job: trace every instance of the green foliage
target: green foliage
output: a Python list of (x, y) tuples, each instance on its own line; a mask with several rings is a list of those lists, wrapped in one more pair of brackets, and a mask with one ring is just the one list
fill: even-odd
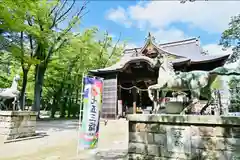
[(223, 86), (222, 85), (221, 77), (219, 76), (218, 75), (212, 83), (211, 86), (212, 91), (213, 90), (221, 90)]
[[(119, 39), (115, 44), (106, 31), (100, 40), (96, 40), (97, 35), (101, 32), (96, 28), (90, 28), (78, 33), (72, 33), (71, 29), (75, 26), (79, 24), (80, 20), (84, 14), (83, 10), (87, 7), (83, 4), (70, 20), (67, 12), (74, 5), (75, 1), (58, 1), (38, 0), (34, 1), (28, 0), (10, 0), (0, 3), (0, 7), (1, 11), (0, 16), (0, 55), (0, 60), (1, 64), (0, 69), (0, 88), (10, 87), (13, 77), (17, 72), (22, 77), (20, 83), (20, 89), (24, 92), (26, 87), (26, 95), (28, 100), (32, 101), (37, 98), (34, 94), (34, 88), (38, 85), (43, 84), (42, 97), (42, 106), (52, 110), (54, 115), (54, 110), (61, 110), (63, 117), (67, 109), (67, 113), (75, 115), (78, 109), (81, 89), (81, 82), (83, 73), (87, 73), (91, 69), (101, 68), (113, 64), (118, 60), (123, 48), (118, 45)], [(37, 82), (38, 70), (35, 69), (40, 66), (44, 69), (42, 82)], [(67, 19), (66, 28), (59, 29), (59, 25)], [(27, 77), (26, 82), (26, 86), (23, 85), (23, 77)]]
[(220, 44), (221, 46), (222, 44), (224, 48), (227, 48), (232, 47), (233, 54), (231, 56), (228, 62), (230, 63), (237, 62), (235, 61), (239, 60), (240, 54), (240, 13), (239, 15), (232, 17), (230, 22), (229, 24), (229, 28), (223, 32), (221, 37)]
[[(47, 102), (53, 102), (51, 99), (55, 98), (58, 99), (58, 106), (64, 106), (64, 97), (68, 96), (67, 97), (67, 105), (72, 105), (72, 109), (76, 110), (75, 104), (80, 102), (81, 83), (83, 73), (87, 73), (91, 69), (101, 68), (110, 65), (116, 61), (119, 57), (122, 52), (123, 48), (119, 47), (115, 47), (110, 37), (106, 34), (102, 41), (96, 41), (95, 38), (98, 31), (95, 27), (94, 29), (88, 29), (78, 35), (68, 35), (70, 40), (60, 49), (54, 54), (46, 72), (43, 91), (43, 100)], [(109, 52), (110, 49), (113, 52)]]
[(239, 83), (240, 77), (232, 77), (230, 81), (229, 82), (229, 87), (232, 88), (240, 87)]
[[(224, 48), (228, 48), (231, 47), (233, 52), (231, 56), (228, 61), (228, 63), (231, 63), (236, 62), (239, 60), (240, 56), (240, 13), (239, 15), (233, 16), (230, 21), (229, 26), (229, 28), (225, 30), (222, 34), (220, 42), (220, 45), (223, 45)], [(232, 98), (231, 99), (232, 104), (236, 106), (232, 106), (232, 111), (236, 111), (236, 110), (240, 111), (240, 106), (237, 104), (240, 104), (239, 90), (240, 90), (239, 86), (240, 78), (236, 77), (232, 77), (229, 83), (230, 90)], [(239, 66), (238, 64), (238, 68), (239, 70)]]
[(1, 61), (0, 70), (0, 88), (5, 88), (10, 87), (14, 76), (20, 71), (17, 66), (19, 66), (19, 64), (14, 58), (11, 53), (2, 51), (4, 52), (0, 52), (0, 63)]

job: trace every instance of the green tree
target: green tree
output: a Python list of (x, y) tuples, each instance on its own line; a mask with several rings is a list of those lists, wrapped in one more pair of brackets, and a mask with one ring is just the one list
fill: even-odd
[[(47, 102), (51, 102), (51, 107), (46, 108), (51, 108), (52, 112), (52, 117), (54, 117), (55, 112), (60, 109), (61, 117), (65, 117), (65, 111), (67, 111), (69, 118), (71, 113), (75, 117), (76, 109), (76, 105), (78, 111), (79, 105), (79, 100), (81, 88), (81, 82), (83, 73), (87, 73), (89, 69), (100, 68), (110, 65), (116, 61), (120, 56), (124, 48), (117, 46), (119, 40), (115, 43), (112, 42), (112, 38), (106, 33), (102, 40), (96, 41), (95, 38), (97, 33), (99, 33), (97, 29), (93, 28), (94, 29), (89, 29), (80, 34), (76, 36), (70, 35), (68, 36), (72, 36), (71, 40), (62, 47), (59, 51), (54, 54), (53, 59), (49, 64), (46, 74), (43, 92), (43, 99)], [(61, 72), (58, 71), (61, 70)]]
[[(229, 63), (239, 62), (240, 54), (240, 13), (239, 15), (233, 16), (230, 21), (229, 26), (229, 28), (225, 30), (222, 34), (220, 42), (220, 46), (221, 44), (225, 49), (231, 47), (233, 52), (230, 57), (228, 61), (228, 63)], [(240, 101), (239, 93), (238, 93), (240, 89), (239, 87), (240, 77), (232, 77), (229, 83), (230, 90), (231, 94), (231, 107), (230, 111), (239, 111), (239, 105), (238, 105)], [(239, 68), (240, 67), (240, 63), (236, 66)]]
[(73, 18), (69, 22), (66, 28), (62, 29), (57, 32), (55, 31), (62, 22), (67, 18), (70, 11), (72, 11), (73, 7), (75, 3), (75, 0), (71, 1), (71, 3), (69, 6), (67, 0), (63, 1), (59, 1), (53, 5), (49, 5), (49, 1), (45, 0), (46, 1), (41, 1), (35, 4), (35, 8), (37, 11), (35, 16), (36, 20), (34, 20), (35, 24), (40, 31), (35, 35), (37, 40), (36, 43), (37, 46), (34, 55), (41, 63), (35, 65), (35, 80), (34, 99), (33, 110), (39, 111), (40, 107), (40, 103), (43, 83), (45, 73), (49, 63), (52, 59), (53, 54), (59, 50), (68, 40), (68, 34), (71, 30), (79, 21), (85, 13), (86, 3), (85, 1), (83, 4), (75, 14)]
[(19, 61), (18, 65), (14, 67), (21, 66), (23, 79), (22, 78), (21, 96), (20, 100), (21, 108), (23, 108), (24, 100), (24, 96), (27, 84), (28, 73), (32, 64), (39, 63), (33, 55), (35, 49), (34, 46), (35, 45), (33, 37), (34, 33), (36, 33), (37, 29), (33, 27), (32, 22), (32, 17), (35, 13), (34, 5), (35, 1), (23, 1), (19, 0), (15, 1), (10, 0), (2, 2), (0, 5), (1, 12), (0, 17), (0, 28), (2, 28), (2, 38), (4, 41), (3, 49), (9, 52), (9, 55), (12, 56), (12, 61)]
[[(0, 60), (2, 64), (0, 68), (1, 76), (0, 86), (5, 85), (4, 81), (11, 82), (13, 74), (19, 73), (19, 69), (22, 70), (21, 75), (23, 77), (22, 81), (21, 96), (21, 105), (23, 108), (24, 102), (24, 93), (27, 92), (27, 99), (33, 101), (34, 104), (32, 109), (35, 111), (40, 111), (40, 101), (42, 106), (52, 110), (52, 116), (54, 117), (55, 111), (60, 109), (63, 118), (66, 110), (69, 115), (74, 115), (74, 107), (79, 101), (82, 75), (92, 69), (105, 67), (114, 63), (118, 60), (124, 46), (119, 47), (119, 38), (115, 44), (112, 40), (107, 31), (99, 41), (96, 37), (99, 32), (96, 28), (88, 29), (80, 33), (72, 33), (71, 29), (76, 26), (85, 13), (86, 1), (68, 22), (70, 12), (74, 10), (75, 1), (49, 1), (45, 0), (41, 1), (32, 1), (28, 0), (24, 1), (18, 0), (16, 1), (10, 0), (0, 4), (1, 13), (0, 14), (0, 36), (1, 40), (0, 51), (1, 56)], [(13, 68), (11, 73), (8, 73), (9, 68)], [(66, 27), (59, 28), (63, 23)]]
[(221, 45), (225, 48), (233, 47), (232, 48), (233, 53), (229, 59), (228, 63), (238, 62), (237, 61), (239, 60), (240, 56), (240, 14), (236, 16), (234, 16), (232, 17), (229, 24), (229, 28), (225, 30), (222, 34), (220, 42), (220, 46)]
[(45, 72), (48, 64), (51, 60), (53, 53), (57, 51), (67, 40), (66, 38), (68, 33), (69, 33), (74, 25), (76, 25), (80, 18), (85, 14), (83, 12), (87, 6), (85, 1), (69, 22), (66, 28), (62, 29), (57, 28), (62, 24), (65, 19), (69, 18), (68, 15), (72, 9), (76, 1), (49, 1), (45, 0), (41, 1), (24, 1), (17, 0), (19, 1), (4, 1), (4, 3), (1, 3), (0, 7), (3, 11), (0, 16), (1, 22), (1, 26), (4, 30), (13, 32), (18, 34), (18, 38), (17, 43), (11, 45), (11, 52), (18, 55), (15, 56), (20, 60), (23, 72), (23, 83), (22, 92), (24, 93), (26, 87), (27, 79), (27, 75), (30, 68), (33, 63), (28, 63), (34, 59), (35, 61), (35, 78), (34, 101), (33, 110), (39, 111), (42, 86)]

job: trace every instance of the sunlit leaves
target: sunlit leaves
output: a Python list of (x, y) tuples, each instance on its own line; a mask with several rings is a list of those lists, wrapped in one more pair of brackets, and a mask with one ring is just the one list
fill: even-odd
[[(88, 73), (89, 70), (99, 68), (103, 68), (112, 64), (118, 60), (123, 48), (113, 41), (112, 37), (106, 32), (100, 38), (96, 36), (101, 33), (97, 28), (90, 28), (78, 33), (72, 33), (71, 30), (73, 27), (78, 25), (83, 14), (81, 10), (85, 8), (79, 8), (81, 12), (77, 12), (73, 18), (66, 19), (67, 14), (62, 16), (60, 15), (66, 11), (61, 9), (64, 8), (64, 1), (30, 0), (20, 1), (22, 0), (10, 0), (0, 4), (1, 13), (0, 14), (0, 32), (2, 40), (8, 40), (9, 44), (7, 50), (9, 53), (4, 55), (0, 61), (8, 66), (1, 70), (0, 69), (1, 75), (0, 87), (8, 86), (7, 82), (11, 82), (12, 75), (19, 73), (23, 78), (23, 71), (28, 71), (28, 81), (26, 90), (27, 98), (33, 100), (34, 98), (34, 83), (38, 84), (35, 80), (37, 73), (34, 66), (41, 65), (46, 71), (43, 78), (44, 80), (42, 94), (43, 92), (42, 100), (49, 102), (53, 102), (53, 99), (57, 99), (57, 104), (62, 103), (61, 98), (73, 99), (72, 98), (78, 99), (81, 87), (82, 75)], [(58, 27), (64, 20), (68, 21), (68, 25), (64, 28), (59, 29)], [(11, 72), (9, 77), (6, 68), (11, 67)], [(22, 78), (19, 83), (20, 85), (22, 82)], [(73, 1), (69, 1), (70, 5)], [(2, 82), (6, 82), (5, 86)], [(67, 8), (69, 5), (65, 5)]]
[(226, 48), (232, 47), (233, 54), (231, 56), (229, 60), (229, 63), (232, 63), (238, 61), (240, 57), (240, 13), (239, 15), (232, 17), (230, 22), (229, 24), (229, 28), (225, 30), (222, 34), (220, 42), (221, 45)]
[[(81, 89), (81, 81), (83, 73), (87, 73), (91, 69), (106, 67), (103, 65), (111, 65), (114, 61), (113, 59), (119, 56), (122, 52), (122, 48), (117, 46), (113, 53), (110, 53), (109, 50), (113, 51), (113, 48), (116, 44), (112, 42), (112, 38), (106, 34), (100, 40), (96, 40), (96, 36), (100, 32), (95, 28), (91, 29), (88, 29), (81, 33), (77, 34), (68, 34), (68, 41), (59, 51), (54, 54), (52, 61), (51, 61), (47, 70), (44, 85), (44, 94), (49, 96), (49, 92), (54, 94), (63, 86), (65, 90), (69, 90), (75, 96), (76, 91)], [(55, 90), (55, 92), (52, 91)]]
[(217, 76), (213, 82), (212, 81), (211, 88), (214, 90), (219, 90), (223, 89), (222, 86), (223, 88), (222, 84), (223, 86), (221, 76)]

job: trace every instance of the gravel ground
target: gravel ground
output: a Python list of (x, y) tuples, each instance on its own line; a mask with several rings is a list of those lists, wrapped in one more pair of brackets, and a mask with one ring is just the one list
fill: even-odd
[(127, 140), (128, 126), (126, 120), (120, 119), (122, 120), (112, 120), (107, 122), (109, 123), (105, 126), (102, 122), (100, 128), (100, 135), (98, 148), (94, 150), (88, 151), (80, 151), (77, 157), (77, 146), (78, 124), (78, 120), (58, 121), (43, 121), (37, 122), (37, 132), (45, 132), (48, 136), (41, 138), (10, 143), (6, 144), (0, 144), (0, 160), (82, 160), (93, 160), (108, 159), (106, 160), (115, 159), (126, 159), (127, 144), (128, 138)]

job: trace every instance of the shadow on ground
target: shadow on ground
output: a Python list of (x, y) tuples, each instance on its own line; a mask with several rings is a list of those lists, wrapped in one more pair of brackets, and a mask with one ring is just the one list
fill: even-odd
[(79, 124), (78, 120), (60, 120), (56, 121), (37, 121), (36, 127), (37, 129), (37, 131), (50, 131), (48, 130), (55, 131), (59, 131), (70, 130), (77, 129), (79, 125)]
[(90, 155), (85, 158), (78, 158), (72, 160), (90, 160), (88, 159), (95, 160), (127, 160), (127, 150), (117, 149), (111, 149), (113, 150), (109, 149), (111, 150), (104, 150), (98, 151), (98, 152), (94, 154), (95, 153), (90, 153)]
[(127, 159), (127, 150), (109, 150), (107, 151), (101, 151), (99, 152), (94, 156), (96, 160), (104, 159), (105, 160), (120, 159), (124, 160)]

